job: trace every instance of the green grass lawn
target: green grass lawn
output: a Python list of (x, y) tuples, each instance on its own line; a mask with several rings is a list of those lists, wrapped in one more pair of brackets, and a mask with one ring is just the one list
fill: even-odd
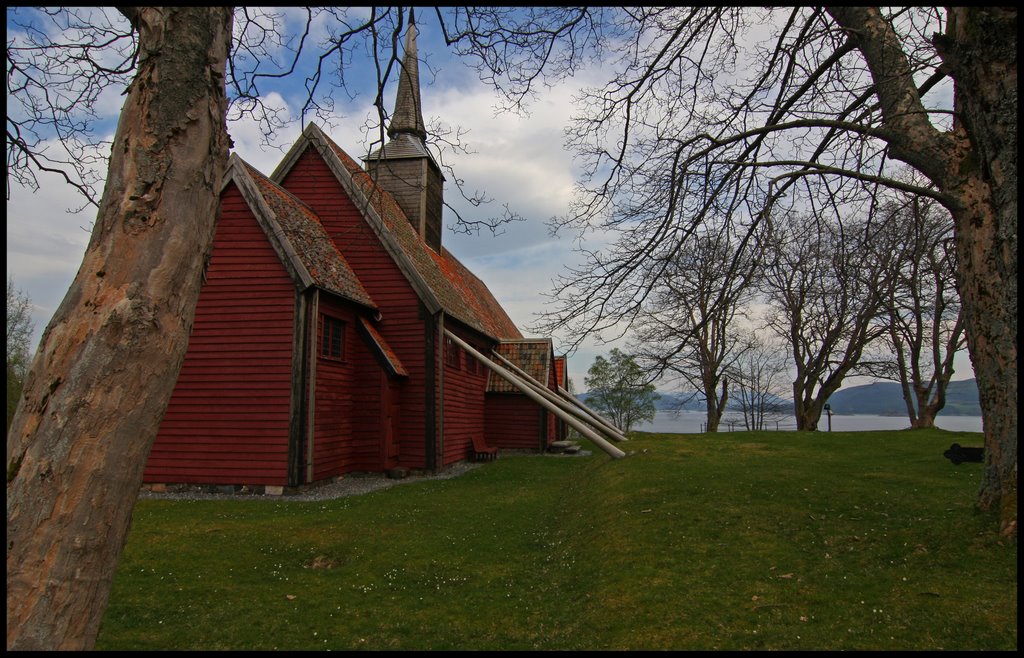
[(999, 540), (994, 519), (974, 510), (982, 464), (953, 465), (941, 455), (951, 442), (981, 446), (980, 434), (909, 430), (847, 433), (732, 433), (690, 436), (641, 434), (625, 445), (629, 457), (614, 461), (598, 450), (588, 457), (505, 456), (458, 478), (406, 484), (363, 496), (307, 503), (278, 500), (139, 501), (97, 646), (101, 649), (481, 649), (827, 649), (1017, 649), (1017, 547)]

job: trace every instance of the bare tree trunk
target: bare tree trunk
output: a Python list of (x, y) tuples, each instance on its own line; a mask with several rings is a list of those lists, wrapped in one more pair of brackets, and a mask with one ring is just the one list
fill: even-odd
[(45, 332), (7, 440), (7, 649), (91, 649), (95, 642), (149, 452), (179, 372), (194, 317), (204, 259), (212, 241), (220, 186), (227, 158), (225, 71), (232, 26), (231, 8), (123, 8), (139, 35), (140, 64), (123, 109), (113, 144), (106, 186), (87, 252), (73, 284)]
[(915, 386), (914, 391), (916, 399), (916, 412), (910, 416), (912, 429), (930, 429), (935, 427), (934, 421), (938, 413), (945, 405), (945, 395), (946, 381), (939, 375), (934, 382), (935, 389), (934, 396), (931, 395), (931, 388), (923, 385)]
[(985, 434), (985, 469), (978, 502), (982, 509), (999, 511), (1001, 532), (1016, 537), (1017, 515), (1017, 140), (1018, 109), (1016, 84), (1017, 48), (1016, 8), (973, 7), (951, 9), (950, 38), (937, 44), (958, 86), (957, 104), (958, 128), (969, 136), (970, 146), (955, 170), (951, 170), (949, 187), (957, 207), (951, 208), (956, 225), (958, 277), (967, 330), (968, 346), (979, 387)]
[(707, 427), (706, 431), (710, 433), (717, 432), (726, 408), (728, 397), (728, 392), (727, 381), (722, 381), (722, 393), (719, 398), (715, 389), (716, 379), (713, 374), (705, 373), (704, 381), (705, 383), (704, 388), (707, 410), (706, 415), (707, 423)]
[(954, 131), (940, 132), (926, 120), (906, 59), (890, 25), (879, 19), (877, 10), (845, 6), (828, 10), (848, 31), (868, 62), (875, 80), (887, 129), (891, 129), (890, 156), (913, 165), (937, 184), (954, 219), (959, 289), (964, 312), (967, 341), (979, 388), (985, 435), (985, 474), (977, 502), (981, 508), (999, 512), (1001, 533), (1015, 538), (1017, 525), (1017, 142), (1017, 9), (1013, 7), (950, 7), (946, 34), (932, 37), (944, 67), (956, 85)]

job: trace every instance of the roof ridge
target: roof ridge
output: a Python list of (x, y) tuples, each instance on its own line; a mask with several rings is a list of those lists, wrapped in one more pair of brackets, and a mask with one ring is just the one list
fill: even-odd
[[(393, 257), (401, 261), (399, 266), (429, 307), (434, 306), (431, 313), (441, 310), (471, 328), (497, 340), (507, 337), (521, 337), (521, 333), (487, 286), (447, 249), (442, 246), (441, 253), (435, 252), (414, 229), (394, 197), (377, 183), (373, 176), (316, 125), (311, 123), (303, 132), (303, 137), (325, 158), (334, 158), (337, 164), (327, 163), (343, 187), (351, 186), (365, 201), (368, 207), (361, 210), (365, 220), (371, 225), (380, 221), (379, 230), (387, 233), (380, 237)], [(274, 178), (283, 179), (304, 150), (300, 139), (275, 171)], [(358, 208), (363, 201), (353, 198)], [(347, 177), (350, 183), (345, 183), (341, 176)], [(392, 247), (386, 246), (389, 239)]]
[[(236, 154), (232, 154), (232, 167), (225, 181), (234, 180), (251, 208), (255, 202), (254, 214), (273, 244), (277, 245), (280, 257), (289, 264), (288, 268), (304, 287), (315, 286), (359, 304), (376, 310), (377, 306), (325, 229), (317, 213), (307, 204)], [(272, 191), (278, 202), (267, 196)], [(238, 176), (244, 177), (244, 182), (239, 185)]]

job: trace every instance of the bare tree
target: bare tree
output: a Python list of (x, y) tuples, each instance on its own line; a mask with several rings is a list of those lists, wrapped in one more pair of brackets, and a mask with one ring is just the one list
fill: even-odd
[(6, 345), (7, 410), (6, 427), (9, 428), (15, 409), (20, 398), (29, 363), (33, 325), (30, 314), (31, 310), (31, 301), (25, 293), (15, 288), (13, 278), (8, 274), (7, 285), (6, 318)]
[(844, 378), (860, 366), (865, 348), (886, 330), (878, 320), (883, 298), (890, 285), (887, 263), (880, 259), (865, 259), (870, 244), (877, 239), (863, 222), (840, 224), (803, 214), (773, 225), (765, 242), (764, 273), (761, 286), (770, 306), (766, 319), (767, 326), (786, 343), (795, 369), (792, 390), (797, 430), (815, 430), (825, 402), (842, 384)]
[(787, 413), (789, 405), (786, 399), (788, 393), (788, 357), (785, 349), (778, 341), (759, 338), (755, 332), (747, 332), (743, 339), (745, 348), (732, 364), (729, 373), (735, 390), (734, 403), (743, 414), (744, 425), (747, 430), (764, 430), (769, 428), (769, 423), (780, 419)]
[(106, 182), (86, 256), (69, 292), (47, 327), (25, 384), (24, 394), (9, 430), (7, 446), (7, 649), (89, 649), (95, 640), (142, 477), (144, 465), (184, 357), (197, 300), (204, 256), (212, 241), (221, 178), (228, 158), (224, 73), (231, 35), (231, 11), (224, 8), (123, 8), (138, 38), (138, 64), (115, 135)]
[[(555, 227), (619, 233), (610, 248), (586, 254), (586, 263), (567, 272), (553, 291), (557, 306), (538, 323), (538, 331), (563, 331), (576, 340), (605, 331), (624, 333), (642, 309), (660, 272), (647, 266), (653, 257), (690, 238), (695, 227), (716, 214), (730, 215), (749, 226), (779, 213), (779, 206), (817, 201), (819, 207), (849, 202), (881, 185), (935, 199), (953, 215), (958, 281), (970, 354), (979, 385), (985, 432), (986, 466), (978, 501), (980, 508), (1000, 511), (1002, 532), (1016, 535), (1017, 389), (1017, 11), (1015, 7), (894, 8), (844, 7), (677, 7), (583, 11), (555, 24), (472, 10), (474, 30), (488, 39), (464, 42), (480, 53), (487, 73), (505, 81), (510, 99), (518, 100), (535, 81), (493, 45), (516, 45), (515, 36), (531, 26), (537, 44), (567, 29), (562, 41), (577, 60), (604, 47), (613, 68), (608, 84), (580, 96), (581, 112), (568, 137), (584, 168), (576, 206)], [(903, 162), (922, 174), (931, 187), (909, 185), (894, 175)]]
[[(301, 115), (329, 111), (331, 90), (321, 86), (325, 65), (337, 72), (342, 90), (348, 55), (359, 50), (375, 64), (378, 108), (385, 84), (398, 75), (399, 42), (411, 13), (398, 7), (348, 13), (338, 8), (305, 11), (300, 33), (285, 37), (280, 14), (243, 7), (234, 31), (232, 8), (173, 8), (65, 9), (9, 13), (8, 68), (8, 181), (38, 188), (37, 172), (52, 171), (61, 175), (98, 210), (86, 256), (71, 288), (46, 329), (7, 437), (8, 649), (92, 647), (101, 620), (147, 456), (172, 391), (187, 345), (206, 254), (210, 248), (229, 139), (225, 124), (230, 90), (234, 116), (252, 115), (270, 139), (283, 119), (263, 102), (265, 85), (298, 69), (315, 18), (335, 21), (305, 82), (308, 99)], [(107, 161), (99, 116), (92, 111), (101, 97), (128, 84), (126, 97)], [(103, 163), (108, 164), (102, 198), (95, 197)]]
[[(726, 214), (752, 225), (775, 213), (786, 195), (832, 199), (861, 190), (851, 180), (907, 187), (888, 176), (890, 159), (902, 160), (927, 176), (935, 190), (911, 188), (944, 204), (954, 217), (958, 272), (968, 343), (980, 387), (986, 438), (986, 469), (978, 505), (1000, 511), (1003, 531), (1016, 534), (1016, 130), (1016, 8), (890, 9), (852, 7), (755, 10), (727, 8), (612, 9), (599, 8), (505, 12), (500, 8), (463, 8), (437, 15), (453, 48), (471, 58), (516, 105), (547, 77), (569, 74), (589, 57), (615, 52), (619, 71), (607, 86), (581, 99), (585, 112), (571, 138), (588, 162), (578, 206), (565, 223), (619, 229), (623, 238), (559, 290), (565, 303), (549, 326), (579, 326), (579, 338), (631, 319), (647, 299), (655, 271), (644, 266), (649, 256), (684, 241), (707, 216)], [(72, 288), (44, 335), (8, 443), (8, 647), (91, 647), (149, 446), (169, 396), (191, 322), (227, 149), (225, 85), (232, 16), (224, 8), (125, 9), (131, 29), (113, 28), (110, 63), (86, 56), (83, 72), (131, 79), (88, 252)], [(47, 141), (45, 111), (34, 124), (8, 110), (8, 167), (27, 173), (53, 167), (90, 195), (89, 181), (69, 170), (77, 155), (38, 158)], [(9, 97), (39, 92), (50, 83), (21, 83), (8, 41)], [(395, 56), (371, 20), (371, 42), (392, 56), (372, 55), (380, 82)], [(927, 105), (924, 99), (947, 78), (954, 82), (954, 107)], [(403, 20), (398, 10), (376, 13), (396, 27)], [(70, 518), (99, 510), (84, 527)], [(53, 105), (82, 109), (91, 103), (55, 101)], [(340, 35), (367, 23), (341, 22)], [(65, 132), (70, 144), (80, 131)]]
[(894, 235), (893, 239), (881, 242), (885, 245), (898, 244), (902, 247), (900, 257), (894, 260), (893, 285), (885, 301), (886, 345), (894, 356), (886, 375), (900, 383), (912, 428), (933, 428), (935, 416), (945, 406), (945, 392), (953, 373), (953, 357), (966, 343), (963, 315), (954, 280), (955, 265), (952, 250), (952, 221), (947, 211), (932, 200), (914, 196), (902, 195), (885, 207), (883, 230)]
[[(704, 231), (692, 238), (673, 255), (665, 267), (656, 261), (650, 265), (663, 271), (655, 286), (652, 296), (638, 320), (632, 350), (650, 378), (664, 377), (667, 382), (678, 381), (683, 389), (702, 393), (706, 401), (707, 432), (716, 432), (728, 405), (729, 389), (727, 373), (744, 349), (737, 336), (736, 321), (743, 316), (745, 306), (754, 295), (747, 276), (754, 264), (749, 257), (749, 250), (743, 257), (737, 254), (738, 245), (726, 231)], [(743, 274), (736, 275), (727, 265), (738, 258), (742, 260)]]
[(103, 166), (110, 143), (97, 134), (96, 125), (101, 119), (95, 109), (103, 95), (111, 90), (118, 91), (127, 85), (136, 69), (138, 48), (137, 36), (123, 16), (114, 9), (92, 8), (32, 9), (8, 9), (9, 26), (19, 33), (18, 39), (9, 36), (7, 47), (8, 89), (7, 124), (7, 179), (9, 200), (12, 182), (34, 189), (39, 187), (38, 172), (54, 172), (82, 193), (85, 205), (98, 206), (97, 186), (103, 182)]

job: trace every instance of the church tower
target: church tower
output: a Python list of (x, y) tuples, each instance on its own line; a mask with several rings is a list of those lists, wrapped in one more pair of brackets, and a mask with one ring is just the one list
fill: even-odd
[(425, 243), (440, 254), (441, 246), (443, 195), (444, 178), (439, 167), (427, 150), (425, 143), (426, 133), (421, 107), (416, 38), (417, 31), (412, 9), (410, 9), (410, 22), (406, 37), (395, 105), (387, 132), (389, 140), (383, 147), (369, 154), (364, 161), (366, 171), (375, 177), (379, 185), (393, 196)]

